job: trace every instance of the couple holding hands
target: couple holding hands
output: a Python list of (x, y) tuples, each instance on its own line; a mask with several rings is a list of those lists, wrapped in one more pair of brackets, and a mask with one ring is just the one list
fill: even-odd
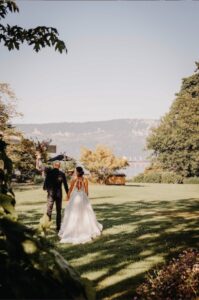
[[(84, 176), (84, 172), (82, 167), (77, 167), (74, 178), (72, 179), (70, 185), (70, 189), (68, 186), (65, 174), (60, 170), (60, 162), (54, 162), (52, 170), (48, 171), (44, 183), (44, 188), (47, 192), (47, 215), (51, 221), (52, 211), (55, 202), (56, 208), (56, 227), (58, 234), (61, 243), (67, 243), (78, 244), (85, 243), (90, 241), (101, 234), (103, 226), (97, 221), (95, 214), (93, 210), (90, 202), (88, 198), (88, 180)], [(61, 218), (62, 202), (62, 185), (63, 185), (67, 195), (67, 202), (64, 213), (63, 219)]]

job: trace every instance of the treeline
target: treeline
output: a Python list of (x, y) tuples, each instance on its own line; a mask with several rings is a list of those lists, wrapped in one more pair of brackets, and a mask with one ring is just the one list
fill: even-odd
[[(14, 93), (9, 85), (5, 83), (0, 83), (0, 109), (1, 113), (0, 118), (0, 138), (3, 139), (6, 144), (6, 152), (9, 158), (12, 162), (13, 167), (13, 171), (18, 171), (18, 176), (19, 180), (23, 181), (33, 179), (38, 172), (36, 165), (37, 154), (39, 153), (41, 157), (41, 160), (46, 161), (48, 157), (47, 148), (43, 146), (44, 142), (34, 141), (24, 137), (23, 133), (16, 129), (12, 124), (13, 118), (21, 114), (17, 112), (16, 105), (16, 97)], [(47, 141), (46, 144), (50, 143), (50, 141)], [(13, 176), (15, 172), (12, 172), (12, 176)]]
[(196, 63), (197, 69), (193, 75), (187, 78), (182, 79), (182, 85), (180, 91), (176, 94), (176, 98), (173, 103), (168, 113), (162, 118), (158, 127), (153, 128), (147, 140), (147, 149), (152, 151), (151, 163), (150, 167), (146, 169), (144, 173), (134, 178), (136, 182), (140, 181), (154, 182), (177, 183), (190, 182), (199, 183), (199, 157), (199, 74), (198, 63)]

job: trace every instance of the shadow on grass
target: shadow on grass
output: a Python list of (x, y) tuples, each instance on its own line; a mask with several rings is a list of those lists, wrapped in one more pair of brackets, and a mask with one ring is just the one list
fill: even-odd
[(137, 184), (126, 184), (124, 187), (124, 188), (129, 187), (133, 188), (134, 187), (147, 187), (147, 185)]
[(13, 187), (15, 191), (20, 192), (34, 190), (42, 189), (41, 188), (42, 185), (38, 184), (39, 185), (29, 184), (13, 184)]
[(92, 200), (105, 199), (115, 198), (112, 196), (102, 196), (100, 197), (91, 197), (88, 199)]
[[(154, 267), (157, 258), (161, 257), (166, 260), (177, 255), (181, 251), (189, 247), (197, 247), (199, 234), (198, 233), (199, 222), (197, 217), (197, 213), (199, 208), (199, 199), (191, 199), (182, 199), (170, 201), (151, 201), (127, 202), (123, 204), (116, 204), (106, 203), (94, 205), (95, 211), (99, 220), (104, 226), (103, 234), (93, 242), (82, 245), (59, 245), (58, 239), (53, 230), (51, 230), (48, 236), (49, 240), (57, 246), (61, 254), (84, 276), (88, 274), (98, 274), (94, 276), (94, 282), (97, 288), (97, 299), (107, 299), (128, 300), (132, 299), (135, 292), (136, 287), (143, 281), (147, 271)], [(29, 210), (27, 213), (20, 215), (20, 219), (29, 226), (36, 224), (42, 215), (35, 210)], [(157, 264), (161, 261), (157, 260)]]
[(47, 201), (42, 201), (32, 202), (32, 200), (28, 201), (20, 201), (20, 205), (24, 205), (31, 206), (36, 207), (34, 206), (39, 206), (43, 205), (45, 208), (47, 205)]

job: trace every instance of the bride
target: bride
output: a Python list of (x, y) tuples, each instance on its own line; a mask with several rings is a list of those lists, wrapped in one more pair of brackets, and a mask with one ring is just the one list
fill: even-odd
[(84, 172), (82, 167), (76, 167), (76, 178), (72, 180), (70, 188), (68, 194), (68, 198), (69, 202), (66, 206), (63, 220), (59, 234), (61, 244), (62, 243), (67, 243), (78, 244), (85, 243), (100, 235), (103, 227), (100, 223), (97, 222), (96, 217), (88, 198), (88, 180), (84, 178)]

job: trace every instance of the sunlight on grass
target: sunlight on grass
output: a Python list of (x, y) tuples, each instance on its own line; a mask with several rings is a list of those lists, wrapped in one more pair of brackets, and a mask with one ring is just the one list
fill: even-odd
[[(95, 253), (89, 253), (86, 255), (82, 257), (74, 259), (75, 260), (71, 260), (71, 264), (73, 264), (73, 266), (78, 267), (76, 266), (81, 266), (92, 263), (92, 262), (97, 260), (97, 258), (101, 256), (101, 252), (97, 252)], [(114, 256), (111, 254), (107, 254), (102, 256), (107, 259), (108, 258), (110, 258)]]
[[(199, 205), (199, 185), (193, 185), (137, 184), (133, 185), (125, 186), (110, 186), (90, 185), (90, 199), (98, 219), (104, 226), (103, 234), (92, 242), (82, 245), (70, 245), (60, 244), (55, 231), (55, 215), (53, 218), (53, 225), (49, 230), (47, 238), (53, 243), (68, 262), (78, 270), (81, 275), (93, 281), (97, 291), (97, 298), (101, 300), (132, 300), (136, 288), (144, 279), (146, 272), (188, 247), (196, 247), (198, 244), (198, 238), (199, 226), (197, 213)], [(36, 227), (46, 208), (46, 194), (40, 187), (22, 188), (16, 192), (17, 204), (17, 210), (20, 221), (31, 227)], [(63, 200), (63, 209), (66, 203)]]
[(132, 263), (128, 264), (128, 265), (120, 270), (115, 274), (111, 276), (108, 277), (99, 284), (102, 285), (108, 285), (112, 283), (115, 283), (113, 284), (120, 282), (121, 278), (125, 279), (133, 277), (143, 272), (148, 270), (159, 263), (164, 261), (164, 260), (162, 256), (151, 256), (151, 257), (141, 260), (143, 261), (139, 261)]
[[(137, 225), (133, 225), (130, 227), (124, 224), (122, 225), (117, 225), (113, 227), (106, 229), (104, 229), (103, 234), (103, 235), (107, 235), (117, 233), (117, 234), (119, 233), (121, 234), (125, 232), (125, 233), (129, 232), (136, 231), (137, 227), (138, 229)], [(109, 220), (110, 222), (110, 219)]]
[(107, 275), (108, 270), (106, 269), (103, 269), (101, 270), (96, 271), (94, 269), (91, 273), (91, 271), (89, 272), (87, 272), (83, 275), (85, 276), (90, 280), (95, 281), (101, 277)]
[(154, 233), (147, 233), (149, 234), (144, 234), (139, 236), (137, 239), (140, 240), (144, 240), (150, 238), (155, 238), (160, 236), (160, 234)]
[(153, 251), (151, 250), (143, 250), (145, 251), (141, 251), (139, 255), (142, 257), (149, 256), (153, 254)]

